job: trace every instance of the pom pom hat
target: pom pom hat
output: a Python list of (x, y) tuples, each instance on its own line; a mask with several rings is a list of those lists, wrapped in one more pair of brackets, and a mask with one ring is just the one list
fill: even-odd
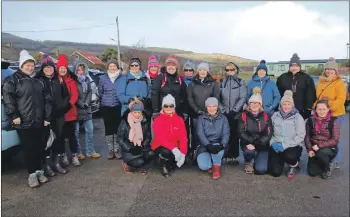
[(285, 102), (290, 102), (294, 107), (293, 92), (290, 90), (286, 90), (283, 97), (281, 99), (280, 105), (281, 103), (281, 105)]
[(262, 88), (256, 87), (253, 90), (253, 94), (249, 99), (249, 103), (256, 102), (260, 103), (262, 105), (261, 89)]

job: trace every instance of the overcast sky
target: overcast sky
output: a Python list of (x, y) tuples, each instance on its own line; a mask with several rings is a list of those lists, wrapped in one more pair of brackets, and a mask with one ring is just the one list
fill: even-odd
[(259, 60), (264, 59), (270, 61), (289, 60), (293, 53), (297, 52), (301, 59), (326, 59), (331, 56), (338, 58), (346, 58), (346, 44), (349, 39), (349, 2), (285, 2), (190, 2), (115, 2), (111, 1), (103, 2), (92, 1), (88, 2), (47, 2), (37, 1), (35, 2), (2, 2), (2, 31), (11, 33), (19, 36), (37, 40), (58, 40), (95, 43), (114, 44), (109, 38), (116, 38), (116, 25), (70, 31), (24, 32), (9, 32), (13, 31), (40, 30), (53, 30), (114, 24), (116, 16), (119, 15), (120, 27), (120, 39), (122, 45), (131, 45), (144, 38), (147, 46), (155, 46), (181, 49), (204, 53), (221, 53)]

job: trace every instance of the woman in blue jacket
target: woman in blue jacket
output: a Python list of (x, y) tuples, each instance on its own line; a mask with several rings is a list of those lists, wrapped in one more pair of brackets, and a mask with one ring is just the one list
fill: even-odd
[(247, 99), (249, 99), (253, 94), (253, 89), (258, 86), (262, 91), (262, 95), (261, 93), (263, 104), (263, 108), (265, 112), (272, 116), (275, 111), (276, 111), (280, 101), (281, 97), (279, 92), (277, 86), (274, 81), (270, 80), (269, 76), (267, 75), (268, 71), (265, 60), (261, 60), (260, 64), (258, 65), (255, 73), (252, 78), (253, 79), (249, 81), (248, 86), (248, 95)]

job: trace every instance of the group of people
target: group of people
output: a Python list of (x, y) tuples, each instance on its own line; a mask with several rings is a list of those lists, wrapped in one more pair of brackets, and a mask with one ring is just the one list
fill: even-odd
[[(281, 75), (276, 83), (269, 78), (266, 62), (262, 59), (248, 85), (239, 77), (240, 67), (232, 61), (225, 66), (226, 75), (218, 82), (211, 76), (208, 62), (201, 62), (196, 66), (190, 59), (185, 63), (180, 76), (179, 62), (175, 56), (168, 56), (162, 69), (154, 55), (149, 58), (147, 70), (142, 70), (140, 58), (132, 58), (129, 63), (129, 70), (125, 75), (121, 71), (117, 60), (112, 59), (106, 64), (107, 70), (106, 74), (101, 76), (99, 84), (100, 110), (103, 118), (105, 131), (105, 141), (109, 148), (108, 159), (121, 159), (123, 169), (127, 173), (139, 172), (145, 174), (154, 161), (164, 177), (169, 177), (172, 171), (191, 160), (202, 170), (211, 173), (213, 179), (220, 179), (221, 163), (239, 164), (240, 148), (243, 152), (246, 174), (268, 174), (277, 177), (283, 173), (284, 165), (288, 165), (287, 177), (294, 178), (304, 146), (309, 154), (308, 173), (312, 176), (330, 177), (332, 169), (339, 167), (340, 144), (339, 146), (340, 130), (345, 114), (346, 87), (338, 74), (338, 65), (332, 57), (326, 64), (322, 78), (316, 88), (311, 77), (301, 69), (299, 56), (295, 53), (290, 60), (289, 71)], [(46, 54), (43, 59), (40, 73), (34, 73), (34, 59), (25, 50), (20, 53), (20, 69), (5, 79), (2, 89), (6, 113), (11, 119), (24, 147), (29, 176), (28, 181), (31, 188), (47, 182), (46, 176), (53, 176), (57, 173), (67, 173), (68, 159), (64, 149), (64, 140), (68, 138), (73, 158), (72, 164), (79, 167), (81, 159), (101, 157), (94, 149), (91, 107), (91, 81), (86, 75), (88, 68), (84, 63), (75, 63), (75, 72), (69, 72), (66, 56), (60, 54), (56, 67)], [(85, 130), (86, 155), (83, 155), (79, 140), (79, 122), (84, 122)], [(57, 137), (48, 150), (44, 148), (51, 128)]]

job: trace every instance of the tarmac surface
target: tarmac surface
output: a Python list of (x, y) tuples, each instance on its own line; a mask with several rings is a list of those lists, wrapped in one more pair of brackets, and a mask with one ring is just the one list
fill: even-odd
[[(106, 160), (107, 152), (107, 147), (104, 143), (104, 134), (103, 123), (101, 119), (94, 119), (95, 132), (94, 140), (97, 151), (103, 155), (100, 159), (90, 159), (82, 161), (83, 165), (77, 168), (70, 167), (69, 174), (56, 176), (47, 183), (38, 188), (34, 189), (27, 187), (27, 173), (24, 166), (21, 153), (14, 158), (12, 163), (2, 164), (1, 191), (1, 216), (349, 216), (349, 118), (347, 114), (346, 120), (342, 128), (341, 140), (342, 144), (342, 161), (340, 170), (334, 171), (330, 179), (313, 178), (306, 175), (306, 156), (304, 152), (300, 171), (293, 180), (288, 180), (285, 175), (275, 178), (268, 175), (260, 176), (244, 174), (243, 163), (238, 166), (224, 165), (222, 169), (222, 178), (218, 180), (213, 180), (208, 173), (200, 172), (195, 166), (187, 165), (175, 171), (169, 179), (163, 178), (160, 174), (158, 168), (152, 168), (147, 175), (135, 174), (125, 174), (122, 169), (120, 160)], [(82, 145), (85, 139), (82, 134)]]

